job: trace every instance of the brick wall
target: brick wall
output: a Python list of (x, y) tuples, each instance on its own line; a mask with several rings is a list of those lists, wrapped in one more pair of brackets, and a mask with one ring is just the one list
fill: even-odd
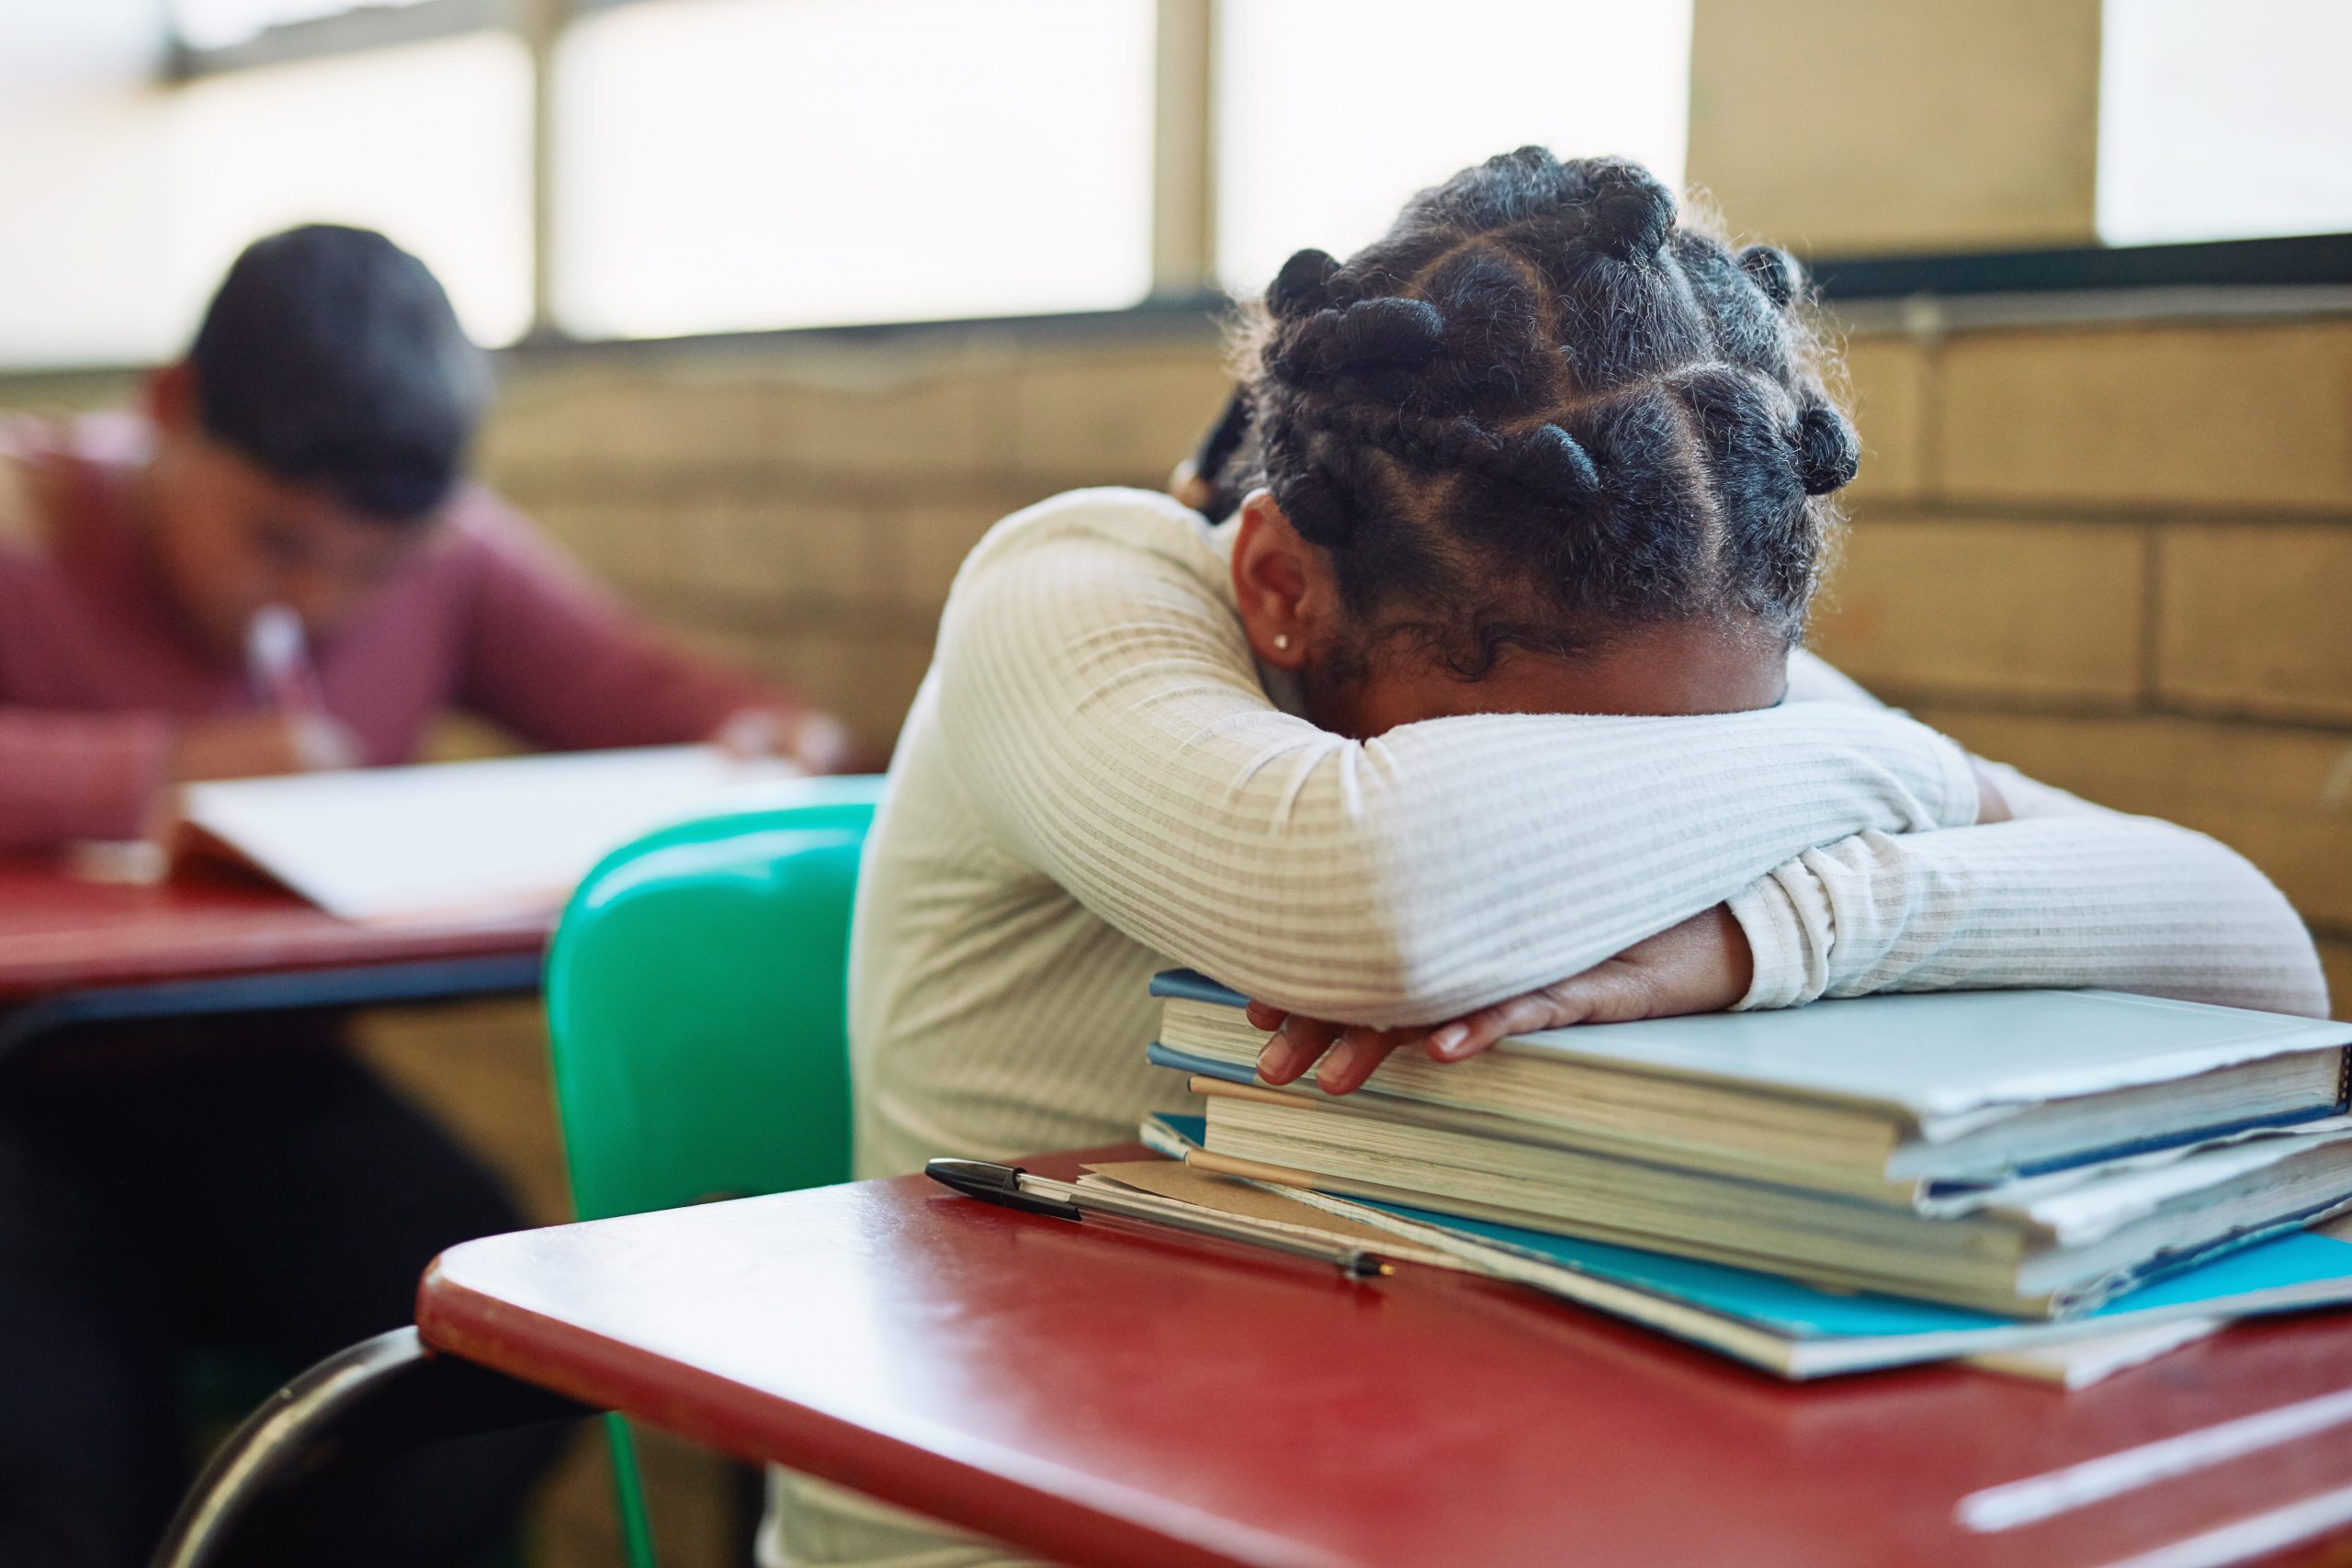
[(1220, 408), (1226, 389), (1216, 334), (1205, 321), (1104, 328), (1105, 335), (1009, 337), (1002, 329), (962, 328), (859, 345), (814, 337), (786, 347), (580, 356), (510, 365), (502, 409), (483, 448), (488, 477), (601, 571), (704, 647), (786, 678), (843, 715), (871, 741), (888, 744), (925, 668), (939, 611), (960, 559), (989, 525), (1012, 510), (1075, 485), (1160, 482)]
[(2352, 1017), (2352, 320), (1977, 329), (1857, 337), (1850, 358), (1867, 460), (1853, 493), (1854, 524), (1814, 642), (1853, 675), (1983, 752), (2116, 807), (2160, 815), (2213, 834), (2246, 853), (2284, 888), (2321, 937), (2339, 1010)]

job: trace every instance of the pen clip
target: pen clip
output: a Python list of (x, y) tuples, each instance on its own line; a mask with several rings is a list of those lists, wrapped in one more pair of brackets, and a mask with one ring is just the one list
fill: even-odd
[(1022, 1168), (970, 1159), (942, 1157), (927, 1160), (925, 1174), (959, 1193), (1005, 1207), (1070, 1220), (1082, 1219), (1081, 1210), (1072, 1201), (1023, 1190), (1019, 1184)]

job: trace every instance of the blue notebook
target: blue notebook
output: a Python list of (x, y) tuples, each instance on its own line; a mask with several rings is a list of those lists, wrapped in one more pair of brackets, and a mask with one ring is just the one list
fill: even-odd
[[(1399, 1206), (1285, 1190), (1301, 1201), (1452, 1256), (1475, 1269), (1634, 1321), (1788, 1378), (1804, 1379), (2061, 1343), (2179, 1318), (2253, 1315), (2352, 1302), (2352, 1244), (2312, 1232), (2296, 1232), (2165, 1275), (2086, 1314), (2060, 1323), (2027, 1321), (1894, 1297), (1826, 1291), (1781, 1276)], [(1206, 1134), (1204, 1118), (1161, 1114), (1143, 1124), (1142, 1139), (1159, 1152), (1179, 1159)]]

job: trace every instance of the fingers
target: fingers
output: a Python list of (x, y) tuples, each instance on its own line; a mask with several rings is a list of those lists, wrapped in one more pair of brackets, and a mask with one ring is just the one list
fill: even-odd
[(1426, 1049), (1436, 1061), (1456, 1062), (1484, 1051), (1511, 1034), (1550, 1027), (1562, 1027), (1585, 1021), (1577, 1010), (1588, 999), (1578, 987), (1589, 973), (1565, 983), (1494, 1005), (1430, 1032)]
[[(1345, 1094), (1358, 1089), (1396, 1046), (1419, 1034), (1414, 1029), (1386, 1032), (1367, 1028), (1346, 1028), (1299, 1015), (1273, 1013), (1281, 1021), (1260, 1055), (1256, 1072), (1264, 1082), (1279, 1086), (1294, 1082), (1322, 1060), (1315, 1082), (1326, 1093)], [(1253, 1007), (1251, 1020), (1254, 1025), (1262, 1015)]]
[(1365, 1029), (1350, 1029), (1325, 1057), (1316, 1077), (1317, 1087), (1329, 1095), (1349, 1094), (1361, 1088), (1377, 1067), (1410, 1032), (1386, 1032)]
[(1338, 1026), (1290, 1014), (1261, 1052), (1257, 1068), (1260, 1077), (1273, 1085), (1286, 1085), (1305, 1074), (1340, 1033)]
[(1613, 958), (1566, 981), (1488, 1007), (1430, 1032), (1426, 1047), (1432, 1059), (1454, 1063), (1487, 1050), (1510, 1035), (1589, 1023), (1623, 1021), (1652, 1015), (1655, 1001), (1653, 976), (1640, 968)]
[(1271, 1032), (1281, 1029), (1287, 1015), (1283, 1010), (1269, 1003), (1253, 999), (1247, 1004), (1247, 1017), (1253, 1027), (1263, 1032)]
[(1555, 998), (1554, 1021), (1537, 1024), (1513, 1026), (1516, 1032), (1530, 1027), (1566, 1027), (1580, 1024), (1630, 1021), (1675, 1010), (1662, 1007), (1655, 971), (1613, 958), (1539, 994)]

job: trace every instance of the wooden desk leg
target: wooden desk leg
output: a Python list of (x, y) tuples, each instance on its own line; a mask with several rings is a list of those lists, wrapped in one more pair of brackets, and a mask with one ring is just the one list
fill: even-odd
[(186, 1497), (152, 1559), (153, 1568), (213, 1568), (232, 1561), (244, 1531), (272, 1503), (282, 1502), (331, 1466), (379, 1459), (433, 1440), (598, 1414), (588, 1406), (424, 1347), (413, 1326), (362, 1342), (315, 1365), (281, 1389), (243, 1423), (210, 1461)]

